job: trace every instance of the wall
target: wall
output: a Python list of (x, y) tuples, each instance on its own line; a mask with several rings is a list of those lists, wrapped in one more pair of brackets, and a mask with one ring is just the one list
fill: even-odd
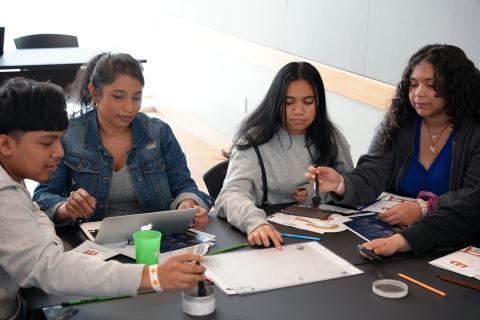
[[(6, 27), (6, 50), (14, 50), (13, 37), (31, 33), (66, 33), (78, 35), (80, 47), (117, 48), (142, 52), (149, 62), (145, 65), (147, 84), (146, 93), (154, 96), (156, 106), (176, 109), (186, 119), (200, 119), (208, 130), (194, 131), (218, 147), (227, 147), (240, 120), (256, 106), (266, 91), (277, 69), (272, 69), (242, 58), (242, 53), (229, 51), (230, 43), (209, 42), (207, 37), (196, 38), (197, 33), (230, 35), (233, 40), (244, 39), (275, 49), (295, 54), (298, 61), (302, 57), (390, 83), (396, 83), (409, 56), (422, 45), (433, 42), (447, 42), (461, 46), (476, 63), (480, 66), (480, 24), (476, 21), (480, 13), (480, 0), (407, 0), (403, 1), (387, 0), (196, 0), (160, 0), (154, 3), (147, 0), (138, 0), (132, 5), (131, 1), (119, 0), (114, 3), (88, 0), (74, 4), (74, 9), (59, 0), (39, 1), (4, 1), (0, 15), (0, 23)], [(374, 130), (383, 115), (383, 111), (328, 91), (327, 100), (331, 117), (342, 129), (351, 145), (354, 161), (366, 150)], [(196, 130), (189, 125), (193, 121), (185, 120), (187, 129)]]
[[(476, 64), (480, 66), (480, 25), (477, 21), (480, 14), (480, 0), (424, 0), (420, 1), (370, 0), (340, 0), (336, 1), (320, 0), (202, 0), (159, 0), (160, 13), (168, 14), (168, 18), (161, 14), (156, 18), (161, 24), (175, 16), (186, 29), (216, 31), (296, 55), (298, 61), (302, 57), (331, 66), (356, 73), (391, 84), (397, 83), (408, 59), (417, 49), (428, 43), (448, 43), (460, 46)], [(238, 123), (244, 117), (243, 100), (248, 99), (248, 110), (254, 107), (262, 97), (276, 71), (257, 65), (250, 59), (246, 62), (241, 59), (242, 53), (213, 55), (209, 53), (202, 57), (202, 75), (189, 74), (197, 81), (190, 82), (197, 97), (203, 97), (195, 103), (195, 107), (189, 107), (187, 101), (164, 101), (200, 118), (226, 136), (231, 137)], [(360, 102), (327, 92), (330, 117), (342, 128), (351, 145), (354, 162), (367, 148), (370, 140), (384, 113)], [(206, 50), (186, 33), (179, 36), (186, 43), (194, 44), (193, 54)], [(203, 75), (212, 74), (216, 80), (204, 84)], [(169, 29), (178, 32), (179, 26)], [(156, 28), (161, 31), (169, 28)], [(168, 81), (163, 83), (166, 88)]]
[[(255, 108), (264, 96), (272, 80), (278, 69), (265, 64), (252, 62), (256, 56), (249, 51), (241, 52), (245, 47), (238, 38), (226, 35), (170, 15), (159, 15), (155, 29), (158, 57), (151, 59), (150, 66), (154, 71), (157, 106), (173, 109), (183, 118), (185, 128), (211, 142), (215, 148), (228, 148), (239, 123), (245, 116)], [(366, 151), (372, 135), (383, 116), (384, 111), (327, 91), (327, 104), (329, 113), (333, 121), (338, 125), (349, 141), (354, 162)], [(283, 53), (261, 47), (267, 51), (258, 50), (258, 57), (264, 56), (268, 59)], [(207, 127), (192, 126), (192, 118), (202, 121)], [(299, 58), (286, 55), (285, 59), (299, 60)]]
[(160, 9), (165, 12), (204, 26), (261, 44), (298, 55), (312, 60), (392, 84), (396, 83), (407, 60), (417, 49), (428, 43), (447, 43), (460, 46), (476, 64), (480, 66), (480, 24), (478, 20), (480, 13), (480, 0), (404, 0), (336, 0), (261, 0), (160, 0)]

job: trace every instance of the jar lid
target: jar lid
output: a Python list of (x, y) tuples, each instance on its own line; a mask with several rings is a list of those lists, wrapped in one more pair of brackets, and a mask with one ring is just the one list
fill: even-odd
[(397, 280), (389, 279), (383, 279), (372, 282), (372, 291), (376, 294), (383, 297), (388, 298), (402, 298), (408, 294), (408, 288), (407, 284)]

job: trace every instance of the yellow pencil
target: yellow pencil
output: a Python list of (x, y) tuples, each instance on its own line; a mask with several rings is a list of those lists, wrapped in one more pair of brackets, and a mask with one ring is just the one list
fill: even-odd
[(398, 272), (398, 276), (402, 277), (402, 278), (415, 284), (423, 288), (431, 291), (441, 296), (446, 296), (446, 293), (423, 283), (412, 278), (403, 274), (399, 273)]

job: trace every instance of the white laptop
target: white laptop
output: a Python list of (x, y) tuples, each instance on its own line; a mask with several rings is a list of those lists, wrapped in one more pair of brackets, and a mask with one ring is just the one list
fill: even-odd
[(162, 232), (162, 236), (185, 233), (189, 228), (193, 220), (198, 209), (194, 208), (186, 209), (163, 211), (128, 215), (104, 218), (102, 221), (88, 222), (80, 224), (80, 227), (89, 240), (93, 241), (98, 244), (104, 244), (124, 242), (131, 240), (133, 232), (140, 230), (141, 227), (152, 223), (152, 229)]

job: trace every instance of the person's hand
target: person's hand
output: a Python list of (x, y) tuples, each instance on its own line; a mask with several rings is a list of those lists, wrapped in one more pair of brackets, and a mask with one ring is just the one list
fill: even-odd
[(416, 202), (410, 201), (402, 202), (395, 206), (378, 215), (383, 221), (392, 225), (396, 225), (394, 224), (409, 226), (421, 218), (421, 210), (419, 204)]
[[(315, 176), (317, 176), (319, 182), (318, 186), (318, 190), (322, 192), (328, 192), (335, 191), (339, 187), (341, 180), (340, 174), (335, 170), (329, 167), (325, 167), (319, 166), (320, 167), (308, 166), (308, 170), (305, 174), (305, 177), (311, 182), (315, 181)], [(344, 189), (340, 190), (344, 193)], [(338, 195), (343, 196), (343, 193)]]
[(201, 256), (190, 253), (186, 253), (184, 254), (176, 255), (169, 258), (158, 266), (158, 276), (161, 288), (165, 291), (171, 291), (177, 289), (184, 289), (194, 287), (200, 281), (205, 280), (204, 271), (205, 273), (205, 267), (196, 263), (200, 261)]
[(57, 209), (55, 217), (56, 221), (65, 221), (74, 219), (79, 218), (88, 218), (94, 213), (96, 204), (96, 199), (90, 195), (87, 191), (82, 188), (71, 192), (66, 202), (60, 205)]
[(280, 234), (272, 225), (268, 224), (263, 224), (258, 227), (252, 231), (248, 234), (248, 243), (252, 246), (262, 246), (269, 247), (272, 241), (274, 245), (280, 251), (282, 247), (281, 243), (284, 241), (283, 240)]
[(192, 226), (196, 229), (200, 230), (204, 230), (207, 226), (209, 222), (208, 213), (207, 209), (200, 207), (197, 202), (192, 199), (187, 198), (183, 200), (178, 204), (177, 209), (181, 209), (196, 208), (198, 210), (193, 221), (193, 225)]
[[(373, 251), (376, 255), (388, 256), (393, 254), (399, 252), (407, 251), (411, 249), (409, 244), (404, 237), (399, 234), (394, 235), (387, 238), (380, 238), (361, 244), (366, 248)], [(368, 259), (367, 256), (361, 253), (361, 255)]]
[(308, 192), (306, 188), (298, 188), (294, 190), (292, 197), (296, 202), (300, 203), (304, 203), (306, 200), (308, 196)]

